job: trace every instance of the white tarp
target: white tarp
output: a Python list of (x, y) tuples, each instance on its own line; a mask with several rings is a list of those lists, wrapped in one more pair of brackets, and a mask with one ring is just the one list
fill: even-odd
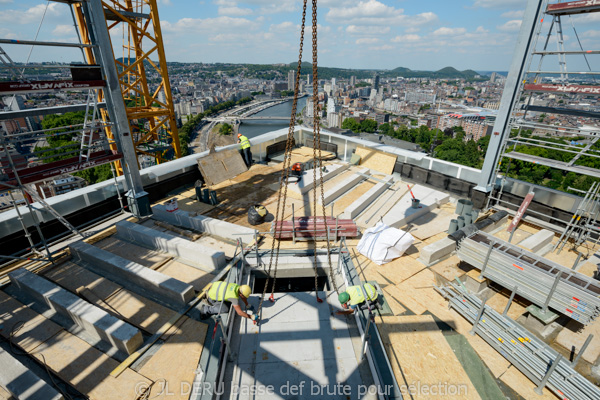
[(377, 264), (380, 265), (387, 263), (400, 256), (411, 246), (414, 241), (414, 237), (409, 233), (395, 228), (390, 227), (380, 221), (376, 226), (366, 230), (357, 246), (359, 252)]

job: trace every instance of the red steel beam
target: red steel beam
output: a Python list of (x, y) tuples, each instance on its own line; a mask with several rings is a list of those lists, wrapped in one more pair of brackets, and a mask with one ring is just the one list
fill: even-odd
[(567, 93), (576, 94), (593, 95), (600, 96), (600, 86), (579, 85), (565, 84), (525, 84), (523, 89), (527, 91), (538, 92), (544, 92)]
[(100, 88), (106, 86), (105, 80), (82, 81), (64, 80), (56, 81), (47, 81), (25, 82), (0, 82), (0, 93), (7, 93), (42, 92), (56, 90), (81, 90), (95, 88)]
[(600, 11), (600, 0), (576, 0), (578, 1), (573, 1), (562, 3), (549, 4), (546, 10), (546, 14), (553, 15), (571, 15), (576, 14), (596, 12)]

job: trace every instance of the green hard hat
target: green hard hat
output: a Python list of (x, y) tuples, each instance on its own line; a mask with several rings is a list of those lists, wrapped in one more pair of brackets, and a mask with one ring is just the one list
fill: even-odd
[(338, 299), (340, 303), (340, 304), (344, 304), (350, 300), (350, 297), (348, 293), (346, 292), (342, 292), (338, 295)]

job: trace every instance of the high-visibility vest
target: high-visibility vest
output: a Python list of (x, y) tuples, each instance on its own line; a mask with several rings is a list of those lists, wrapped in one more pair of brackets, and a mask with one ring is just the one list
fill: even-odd
[(232, 283), (227, 284), (226, 282), (220, 281), (212, 284), (209, 290), (208, 295), (209, 298), (214, 301), (223, 301), (224, 298), (226, 302), (234, 298), (237, 299), (239, 298), (239, 285)]
[[(350, 305), (357, 305), (365, 301), (364, 297), (363, 292), (358, 284), (357, 286), (352, 286), (347, 288), (346, 291), (350, 297)], [(363, 286), (365, 292), (369, 300), (373, 301), (378, 298), (378, 294), (375, 287), (369, 283), (365, 283)]]
[(251, 146), (249, 139), (245, 136), (243, 135), (239, 137), (240, 143), (239, 143), (241, 151), (247, 148), (250, 148)]

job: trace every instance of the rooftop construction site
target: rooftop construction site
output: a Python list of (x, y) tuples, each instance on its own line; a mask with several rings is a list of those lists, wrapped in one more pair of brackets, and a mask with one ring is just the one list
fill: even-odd
[[(14, 82), (0, 82), (0, 94), (10, 96), (32, 93), (79, 93), (82, 104), (1, 111), (0, 122), (84, 110), (84, 123), (0, 136), (0, 194), (11, 197), (13, 208), (0, 213), (0, 399), (193, 399), (544, 399), (600, 400), (600, 170), (583, 165), (580, 161), (600, 157), (600, 113), (592, 111), (534, 105), (533, 97), (550, 93), (581, 101), (600, 94), (599, 86), (580, 78), (600, 72), (566, 70), (567, 56), (598, 56), (600, 49), (565, 50), (561, 16), (600, 12), (600, 1), (528, 1), (482, 170), (458, 165), (417, 152), (320, 129), (318, 113), (310, 126), (296, 124), (301, 63), (297, 69), (290, 127), (185, 157), (181, 154), (156, 0), (64, 0), (66, 22), (78, 26), (79, 44), (0, 39), (0, 68), (15, 70)], [(85, 62), (56, 67), (70, 70), (73, 79), (36, 82), (25, 77), (11, 60), (9, 47), (26, 45), (76, 49)], [(511, 166), (530, 163), (573, 173), (590, 183), (587, 189), (568, 193), (509, 177)], [(533, 128), (568, 134), (575, 129), (528, 120), (527, 115), (534, 112), (596, 119), (576, 133), (588, 140), (584, 146), (539, 140), (523, 132)], [(76, 180), (69, 173), (107, 164), (112, 172), (108, 180), (46, 198), (40, 182), (58, 180), (55, 192)], [(23, 142), (46, 137), (72, 134), (76, 143), (48, 154), (46, 149), (23, 157), (18, 148)], [(517, 152), (522, 144), (569, 155), (561, 161)], [(312, 93), (319, 94), (315, 37), (304, 43), (305, 58), (312, 51), (313, 68)], [(126, 56), (114, 55), (115, 28), (130, 34)], [(316, 6), (304, 1), (303, 36), (307, 17), (317, 21)], [(152, 158), (154, 166), (141, 168), (143, 158)], [(318, 110), (317, 94), (308, 98)]]

